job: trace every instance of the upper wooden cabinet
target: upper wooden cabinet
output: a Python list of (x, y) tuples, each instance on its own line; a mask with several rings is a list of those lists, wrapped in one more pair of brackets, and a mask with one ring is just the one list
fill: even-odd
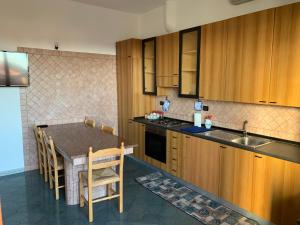
[(143, 69), (143, 88), (144, 94), (152, 95), (156, 95), (157, 92), (156, 87), (156, 39), (154, 38), (150, 38), (142, 41), (142, 45)]
[(201, 45), (200, 68), (200, 90), (199, 97), (204, 99), (215, 100), (223, 100), (225, 95), (225, 79), (226, 57), (227, 32), (224, 21), (201, 26)]
[(275, 15), (274, 40), (273, 47), (272, 64), (271, 75), (270, 96), (269, 101), (271, 104), (300, 107), (300, 43), (300, 3), (296, 3), (294, 4), (276, 8)]
[(271, 65), (272, 47), (274, 20), (274, 9), (271, 9), (226, 20), (225, 23), (225, 28), (227, 32), (226, 61), (225, 78), (226, 83), (225, 85), (226, 89), (225, 93), (224, 100), (249, 103), (266, 103), (268, 100)]
[(299, 77), (300, 70), (298, 64), (300, 56), (300, 3), (293, 4), (237, 17), (223, 21), (202, 26), (200, 69), (201, 73), (200, 80), (200, 89), (199, 96), (208, 100), (217, 100), (249, 103), (278, 105), (300, 107), (300, 75)]
[(160, 87), (178, 87), (179, 73), (179, 33), (178, 32), (156, 37), (156, 66), (157, 86)]
[(135, 39), (128, 39), (130, 40), (121, 41), (116, 43), (116, 50), (117, 56), (116, 55), (117, 64), (117, 83), (118, 105), (118, 127), (119, 131), (118, 135), (126, 139), (128, 139), (130, 133), (128, 124), (129, 120), (137, 116), (143, 116), (148, 113), (154, 109), (155, 101), (154, 96), (143, 95), (142, 76), (142, 44), (141, 40)]
[(201, 27), (189, 29), (188, 30), (180, 31), (179, 42), (179, 83), (179, 96), (182, 97), (198, 98), (199, 86), (199, 69), (200, 47), (200, 43)]

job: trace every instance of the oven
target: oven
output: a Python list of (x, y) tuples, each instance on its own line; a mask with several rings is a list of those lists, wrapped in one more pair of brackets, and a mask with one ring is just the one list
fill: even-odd
[(146, 127), (145, 134), (145, 154), (150, 157), (159, 161), (163, 163), (166, 163), (166, 129), (159, 127), (147, 125)]

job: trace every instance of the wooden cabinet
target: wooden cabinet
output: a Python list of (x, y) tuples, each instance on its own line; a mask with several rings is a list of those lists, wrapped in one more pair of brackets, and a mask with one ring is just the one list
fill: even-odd
[(157, 90), (156, 89), (156, 39), (154, 38), (150, 38), (142, 41), (142, 45), (143, 71), (143, 90), (144, 94), (152, 95), (156, 95)]
[(252, 207), (252, 212), (261, 217), (276, 224), (280, 224), (282, 215), (281, 212), (283, 201), (282, 197), (284, 189), (284, 177), (285, 165), (286, 161), (258, 154), (255, 154), (254, 161), (253, 184)]
[(116, 55), (117, 65), (117, 83), (118, 105), (118, 135), (128, 140), (129, 130), (128, 122), (134, 117), (138, 116), (142, 116), (146, 113), (148, 113), (154, 109), (155, 101), (155, 97), (147, 95), (143, 95), (142, 78), (142, 52), (141, 47), (142, 45), (141, 40), (133, 39), (129, 39), (121, 42), (117, 42), (116, 47), (117, 57)]
[(224, 199), (238, 206), (247, 210), (251, 211), (252, 207), (252, 199), (253, 171), (253, 167), (254, 153), (232, 147), (226, 146), (221, 146), (220, 172), (220, 177), (219, 196)]
[(293, 4), (277, 8), (275, 12), (275, 17), (274, 38), (272, 60), (271, 79), (269, 103), (277, 105), (300, 107), (300, 69), (299, 65), (300, 61), (300, 3)]
[(199, 65), (200, 47), (200, 43), (201, 27), (180, 31), (179, 36), (179, 60), (180, 58), (179, 65), (179, 96), (182, 97), (198, 98), (199, 86)]
[(294, 225), (296, 220), (300, 218), (300, 165), (295, 163), (290, 162), (286, 162), (285, 166), (284, 177), (284, 187), (282, 200), (282, 210), (281, 221), (280, 225)]
[(157, 87), (178, 87), (179, 77), (179, 33), (178, 32), (156, 37), (156, 61), (157, 75), (156, 73), (157, 79)]
[(200, 68), (200, 85), (199, 83), (200, 90), (199, 97), (204, 99), (213, 100), (224, 100), (225, 92), (225, 79), (226, 57), (227, 31), (225, 26), (225, 22), (222, 21), (205, 25), (201, 27), (201, 45)]
[(197, 186), (206, 191), (214, 194), (218, 197), (219, 185), (219, 168), (220, 162), (219, 146), (217, 143), (209, 141), (195, 137), (184, 135), (183, 142), (183, 148), (182, 178), (187, 181)]
[(267, 103), (268, 101), (271, 66), (272, 47), (275, 9), (271, 9), (226, 20), (225, 25), (227, 31), (226, 62), (225, 78), (226, 82), (226, 88), (224, 100), (229, 101), (252, 103)]
[(129, 143), (137, 144), (137, 147), (134, 148), (134, 157), (143, 160), (145, 159), (145, 125), (131, 121), (129, 123), (130, 130), (129, 139)]
[(182, 168), (183, 150), (182, 152), (183, 139), (184, 135), (180, 133), (167, 130), (167, 171), (173, 175), (179, 177), (183, 176), (182, 175)]

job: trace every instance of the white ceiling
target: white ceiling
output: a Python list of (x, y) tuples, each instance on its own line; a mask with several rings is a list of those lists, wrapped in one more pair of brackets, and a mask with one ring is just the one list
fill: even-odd
[(87, 4), (102, 7), (121, 11), (129, 13), (140, 14), (146, 13), (147, 12), (158, 7), (162, 6), (168, 0), (71, 0), (73, 1)]

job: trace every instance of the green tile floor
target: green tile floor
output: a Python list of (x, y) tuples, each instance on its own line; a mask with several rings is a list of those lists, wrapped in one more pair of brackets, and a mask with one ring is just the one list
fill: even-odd
[[(50, 191), (37, 170), (18, 174), (0, 177), (0, 193), (2, 200), (2, 204), (4, 221), (4, 225), (78, 225), (89, 224), (87, 214), (87, 208), (82, 209), (78, 206), (66, 206), (63, 191), (59, 201), (55, 201), (53, 193)], [(134, 178), (152, 173), (154, 169), (130, 158), (126, 157), (125, 161), (124, 176), (124, 214), (118, 214), (118, 201), (116, 200), (102, 202), (94, 205), (94, 222), (91, 224), (108, 225), (194, 225), (201, 225), (201, 223), (168, 203), (168, 202), (155, 195), (137, 183)]]

